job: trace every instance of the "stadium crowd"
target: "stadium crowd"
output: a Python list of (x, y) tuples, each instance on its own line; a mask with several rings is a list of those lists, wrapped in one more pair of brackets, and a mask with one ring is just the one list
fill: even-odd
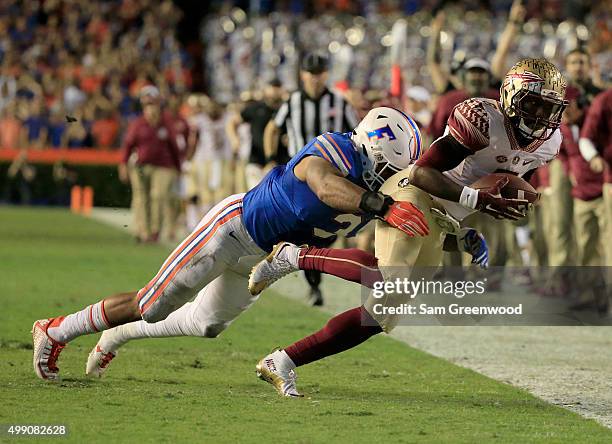
[[(481, 218), (473, 222), (485, 233), (493, 251), (493, 265), (544, 265), (559, 266), (612, 264), (610, 243), (612, 204), (609, 135), (597, 120), (611, 100), (609, 92), (612, 68), (610, 2), (551, 1), (472, 1), (435, 7), (435, 2), (318, 2), (308, 16), (295, 1), (288, 9), (260, 15), (225, 6), (202, 22), (201, 33), (206, 93), (193, 92), (193, 60), (174, 35), (182, 13), (171, 1), (127, 0), (92, 2), (48, 1), (0, 1), (0, 121), (0, 148), (52, 149), (62, 147), (94, 147), (101, 150), (124, 149), (119, 178), (132, 184), (138, 241), (155, 242), (161, 237), (174, 238), (178, 225), (195, 226), (201, 215), (227, 194), (246, 191), (272, 164), (286, 161), (287, 149), (281, 149), (271, 157), (264, 143), (265, 126), (291, 91), (301, 88), (299, 72), (304, 54), (317, 52), (329, 58), (328, 87), (341, 94), (359, 117), (374, 105), (393, 104), (413, 115), (430, 141), (442, 135), (452, 107), (471, 96), (499, 97), (499, 81), (512, 62), (524, 56), (543, 55), (563, 68), (569, 81), (569, 106), (562, 129), (564, 140), (560, 158), (535, 177), (533, 184), (542, 194), (542, 202), (523, 227)], [(408, 31), (401, 61), (404, 84), (402, 98), (389, 96), (392, 25), (400, 18), (406, 19)], [(33, 167), (20, 155), (9, 169), (8, 176), (21, 175), (22, 184), (35, 179)], [(563, 290), (571, 284), (569, 275), (560, 277), (549, 291)], [(165, 128), (145, 135), (136, 127)], [(579, 143), (581, 137), (592, 141), (590, 150)], [(288, 144), (287, 135), (280, 135), (281, 147)], [(450, 258), (448, 263), (457, 264), (462, 258)]]
[[(138, 112), (138, 91), (152, 80), (166, 96), (186, 93), (192, 86), (189, 56), (176, 39), (174, 32), (182, 14), (171, 1), (124, 1), (86, 2), (51, 0), (25, 2), (9, 0), (0, 2), (0, 58), (0, 148), (30, 147), (35, 149), (66, 147), (95, 147), (101, 149), (116, 148), (128, 123)], [(65, 115), (76, 117), (76, 122), (68, 124)]]

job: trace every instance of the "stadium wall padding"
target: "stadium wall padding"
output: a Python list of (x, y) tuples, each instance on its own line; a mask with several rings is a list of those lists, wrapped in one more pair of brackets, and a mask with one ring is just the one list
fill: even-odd
[[(131, 191), (129, 185), (121, 183), (119, 179), (116, 165), (88, 165), (66, 164), (66, 168), (76, 174), (75, 185), (90, 186), (94, 189), (94, 205), (106, 207), (130, 207)], [(63, 187), (55, 182), (53, 178), (53, 165), (46, 163), (30, 163), (36, 170), (36, 177), (31, 183), (31, 205), (68, 205), (65, 199), (69, 195), (71, 183), (64, 183)], [(0, 200), (5, 200), (8, 183), (8, 170), (10, 163), (3, 161), (0, 165)], [(68, 193), (66, 197), (66, 188)]]

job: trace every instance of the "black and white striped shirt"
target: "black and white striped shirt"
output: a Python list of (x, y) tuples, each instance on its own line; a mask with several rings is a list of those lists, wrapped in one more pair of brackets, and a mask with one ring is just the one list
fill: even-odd
[(332, 92), (326, 89), (317, 100), (310, 99), (303, 90), (293, 92), (290, 97), (280, 108), (274, 118), (275, 125), (281, 129), (285, 124), (289, 141), (288, 151), (290, 156), (294, 156), (300, 149), (316, 136), (329, 131), (336, 132), (345, 132), (354, 129), (358, 123), (358, 117), (352, 106), (345, 101), (340, 94)]

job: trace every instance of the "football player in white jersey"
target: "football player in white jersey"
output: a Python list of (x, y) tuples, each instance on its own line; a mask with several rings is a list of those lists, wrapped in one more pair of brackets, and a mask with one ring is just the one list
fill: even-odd
[[(410, 239), (395, 230), (389, 230), (378, 223), (376, 229), (376, 256), (356, 249), (345, 250), (304, 248), (285, 243), (279, 244), (268, 257), (253, 269), (249, 285), (251, 291), (257, 293), (274, 281), (297, 269), (312, 269), (333, 274), (369, 286), (376, 280), (392, 280), (409, 276), (413, 281), (416, 273), (427, 273), (422, 267), (435, 267), (440, 263), (443, 245), (447, 247), (445, 220), (462, 219), (478, 210), (492, 215), (497, 218), (518, 219), (526, 214), (528, 204), (526, 200), (501, 198), (500, 191), (507, 183), (507, 179), (498, 181), (492, 188), (476, 190), (469, 186), (479, 179), (494, 172), (509, 172), (525, 178), (557, 155), (561, 141), (559, 128), (563, 111), (567, 104), (564, 97), (566, 82), (557, 68), (545, 59), (524, 59), (513, 66), (504, 78), (500, 102), (479, 98), (467, 100), (456, 106), (449, 118), (445, 135), (435, 141), (417, 162), (388, 179), (381, 189), (393, 197), (412, 202), (425, 214), (431, 230), (428, 236)], [(275, 386), (283, 396), (299, 396), (295, 383), (295, 368), (354, 347), (376, 334), (391, 331), (397, 324), (399, 316), (376, 313), (373, 305), (382, 301), (370, 297), (364, 304), (333, 317), (321, 330), (263, 358), (257, 365), (258, 376)], [(454, 247), (472, 254), (472, 262), (486, 267), (488, 259), (486, 244), (475, 230), (461, 229), (457, 226), (453, 229), (458, 241)], [(383, 301), (386, 306), (397, 306), (407, 301), (405, 295), (390, 295)]]
[(563, 111), (567, 105), (565, 97), (566, 82), (559, 70), (551, 63), (543, 59), (524, 59), (512, 67), (505, 77), (500, 92), (500, 102), (479, 98), (466, 100), (455, 108), (449, 119), (445, 135), (433, 142), (432, 146), (416, 164), (410, 173), (410, 182), (438, 198), (453, 215), (461, 219), (470, 212), (476, 209), (500, 218), (518, 219), (524, 216), (527, 202), (516, 199), (503, 199), (498, 192), (507, 182), (502, 180), (493, 189), (477, 191), (469, 186), (478, 179), (493, 172), (509, 172), (528, 179), (535, 170), (554, 159), (559, 152), (561, 140), (559, 128)]
[(233, 176), (229, 170), (231, 166), (232, 152), (231, 147), (225, 135), (226, 114), (222, 106), (211, 99), (202, 96), (198, 108), (199, 112), (190, 118), (190, 125), (197, 131), (198, 137), (195, 151), (191, 159), (190, 174), (187, 191), (189, 195), (198, 197), (200, 207), (199, 214), (204, 214), (226, 195), (230, 193)]

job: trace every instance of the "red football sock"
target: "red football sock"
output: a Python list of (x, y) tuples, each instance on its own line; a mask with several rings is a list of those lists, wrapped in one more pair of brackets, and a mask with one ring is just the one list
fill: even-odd
[(298, 341), (284, 349), (296, 366), (300, 366), (349, 349), (355, 347), (369, 338), (383, 331), (382, 329), (364, 308), (360, 306), (347, 311), (331, 318), (323, 328), (317, 332)]
[(374, 282), (383, 280), (380, 272), (377, 266), (377, 259), (374, 255), (356, 248), (344, 249), (307, 247), (300, 249), (298, 265), (303, 270), (314, 270), (319, 271), (339, 277), (350, 281), (359, 283), (367, 287), (372, 288)]

